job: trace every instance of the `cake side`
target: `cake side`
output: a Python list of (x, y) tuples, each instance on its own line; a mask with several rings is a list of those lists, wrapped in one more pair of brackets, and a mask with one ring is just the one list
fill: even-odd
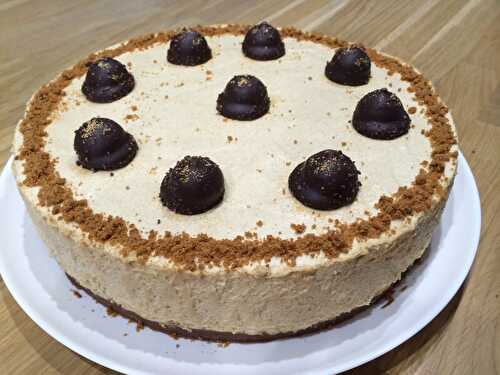
[(345, 260), (322, 265), (313, 270), (293, 272), (278, 277), (258, 276), (235, 272), (222, 274), (202, 275), (165, 268), (159, 269), (133, 261), (126, 262), (116, 253), (75, 242), (61, 233), (54, 225), (49, 224), (26, 199), (28, 211), (42, 239), (63, 270), (76, 280), (82, 286), (90, 290), (96, 295), (114, 303), (146, 320), (156, 322), (165, 327), (176, 327), (186, 331), (199, 330), (245, 335), (276, 335), (304, 330), (323, 322), (327, 322), (369, 304), (399, 279), (404, 271), (423, 255), (430, 242), (432, 234), (439, 220), (445, 201), (443, 201), (418, 220), (415, 230), (407, 232), (394, 241), (373, 246), (363, 254)]

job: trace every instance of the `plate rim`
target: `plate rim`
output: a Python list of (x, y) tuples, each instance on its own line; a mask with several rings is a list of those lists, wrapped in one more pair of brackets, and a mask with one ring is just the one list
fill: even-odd
[[(405, 332), (392, 338), (376, 349), (363, 356), (347, 361), (333, 369), (321, 368), (309, 368), (308, 372), (316, 374), (331, 374), (331, 371), (342, 372), (362, 365), (381, 356), (407, 341), (431, 322), (449, 303), (463, 284), (472, 267), (477, 254), (481, 230), (481, 207), (479, 193), (475, 179), (471, 169), (463, 154), (459, 151), (458, 163), (460, 168), (458, 173), (462, 173), (473, 198), (470, 202), (474, 218), (471, 232), (473, 236), (466, 263), (462, 269), (454, 284), (447, 289), (445, 294), (439, 302)], [(20, 308), (25, 312), (32, 321), (51, 337), (73, 351), (85, 357), (94, 362), (123, 373), (150, 374), (137, 369), (121, 365), (118, 361), (104, 357), (92, 350), (80, 345), (68, 336), (61, 330), (48, 323), (40, 315), (21, 294), (17, 292), (14, 281), (9, 277), (9, 273), (4, 270), (3, 262), (0, 260), (0, 273), (7, 289)], [(0, 175), (0, 197), (5, 194), (7, 178), (13, 173), (11, 167), (14, 156), (10, 156)]]

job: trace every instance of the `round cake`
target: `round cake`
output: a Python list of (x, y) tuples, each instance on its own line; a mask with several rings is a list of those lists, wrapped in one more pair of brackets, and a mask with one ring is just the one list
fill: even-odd
[(425, 253), (439, 220), (455, 176), (458, 145), (451, 115), (428, 81), (416, 69), (391, 56), (327, 36), (263, 24), (252, 26), (223, 25), (162, 32), (141, 37), (93, 54), (62, 73), (34, 94), (15, 132), (13, 170), (28, 211), (50, 253), (73, 282), (103, 304), (154, 329), (190, 338), (247, 342), (270, 340), (322, 329), (370, 304), (401, 278), (402, 274)]

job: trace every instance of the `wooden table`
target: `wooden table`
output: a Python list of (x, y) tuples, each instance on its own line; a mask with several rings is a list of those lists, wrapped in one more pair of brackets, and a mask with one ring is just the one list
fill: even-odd
[[(482, 234), (478, 256), (466, 284), (443, 312), (416, 336), (384, 356), (350, 372), (354, 374), (388, 373), (393, 374), (500, 374), (500, 52), (500, 2), (487, 0), (414, 1), (391, 0), (367, 2), (338, 0), (252, 1), (203, 1), (117, 0), (109, 1), (87, 0), (77, 2), (60, 0), (43, 1), (3, 0), (0, 5), (0, 168), (10, 156), (10, 146), (15, 124), (22, 115), (25, 103), (38, 87), (52, 78), (61, 70), (93, 51), (143, 33), (185, 25), (223, 23), (253, 23), (265, 19), (279, 26), (291, 25), (307, 30), (314, 30), (378, 48), (412, 63), (434, 82), (439, 92), (451, 109), (458, 126), (461, 149), (473, 169), (479, 186), (483, 211)], [(0, 374), (91, 374), (114, 373), (79, 356), (54, 340), (34, 324), (20, 308), (0, 280)]]

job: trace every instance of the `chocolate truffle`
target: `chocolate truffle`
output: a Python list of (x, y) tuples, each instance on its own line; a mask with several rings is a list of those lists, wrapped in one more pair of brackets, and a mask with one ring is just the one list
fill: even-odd
[(358, 103), (353, 114), (352, 123), (354, 128), (361, 134), (370, 138), (382, 140), (391, 140), (406, 134), (409, 130), (410, 118), (398, 97), (384, 88), (367, 93)]
[(360, 184), (357, 177), (360, 173), (351, 159), (340, 151), (326, 149), (309, 157), (306, 161), (299, 164), (291, 173), (288, 180), (289, 188), (293, 195), (303, 204), (314, 209), (323, 210), (330, 210), (345, 206), (353, 202), (357, 195)]
[(175, 35), (171, 40), (167, 55), (168, 62), (178, 65), (190, 66), (194, 66), (202, 64), (206, 62), (212, 58), (212, 53), (204, 36), (198, 32), (190, 30), (185, 30), (180, 33)]
[(218, 165), (206, 157), (194, 156), (186, 156), (168, 171), (162, 182), (160, 190), (160, 198), (163, 204), (171, 210), (179, 214), (192, 215), (202, 213), (209, 210), (216, 205), (222, 200), (224, 193), (224, 180), (223, 175)]
[(363, 85), (369, 82), (370, 75), (371, 63), (370, 59), (364, 50), (358, 47), (349, 47), (347, 48), (341, 48), (337, 49), (331, 61), (327, 63), (325, 70), (326, 77), (332, 81), (342, 85), (355, 86)]
[(251, 59), (264, 61), (277, 59), (281, 57), (285, 54), (285, 47), (278, 30), (266, 22), (261, 22), (261, 23), (252, 27), (246, 34), (242, 46), (242, 50), (245, 55)]
[(98, 103), (109, 103), (117, 100), (129, 94), (133, 89), (135, 85), (134, 77), (129, 73), (124, 65), (115, 59), (109, 58), (101, 58), (89, 66), (84, 82), (82, 86), (82, 91), (88, 100)]
[(75, 132), (74, 143), (74, 150), (76, 151), (78, 158), (77, 164), (83, 167), (94, 171), (105, 170), (115, 170), (123, 167), (130, 163), (134, 158), (138, 150), (138, 146), (133, 136), (125, 131), (121, 126), (112, 120), (105, 118), (93, 118), (85, 123)]
[(228, 118), (245, 121), (257, 119), (265, 114), (269, 111), (270, 101), (265, 85), (256, 77), (249, 75), (239, 75), (234, 77), (229, 81), (224, 90), (218, 97), (217, 102), (217, 111), (224, 116)]

